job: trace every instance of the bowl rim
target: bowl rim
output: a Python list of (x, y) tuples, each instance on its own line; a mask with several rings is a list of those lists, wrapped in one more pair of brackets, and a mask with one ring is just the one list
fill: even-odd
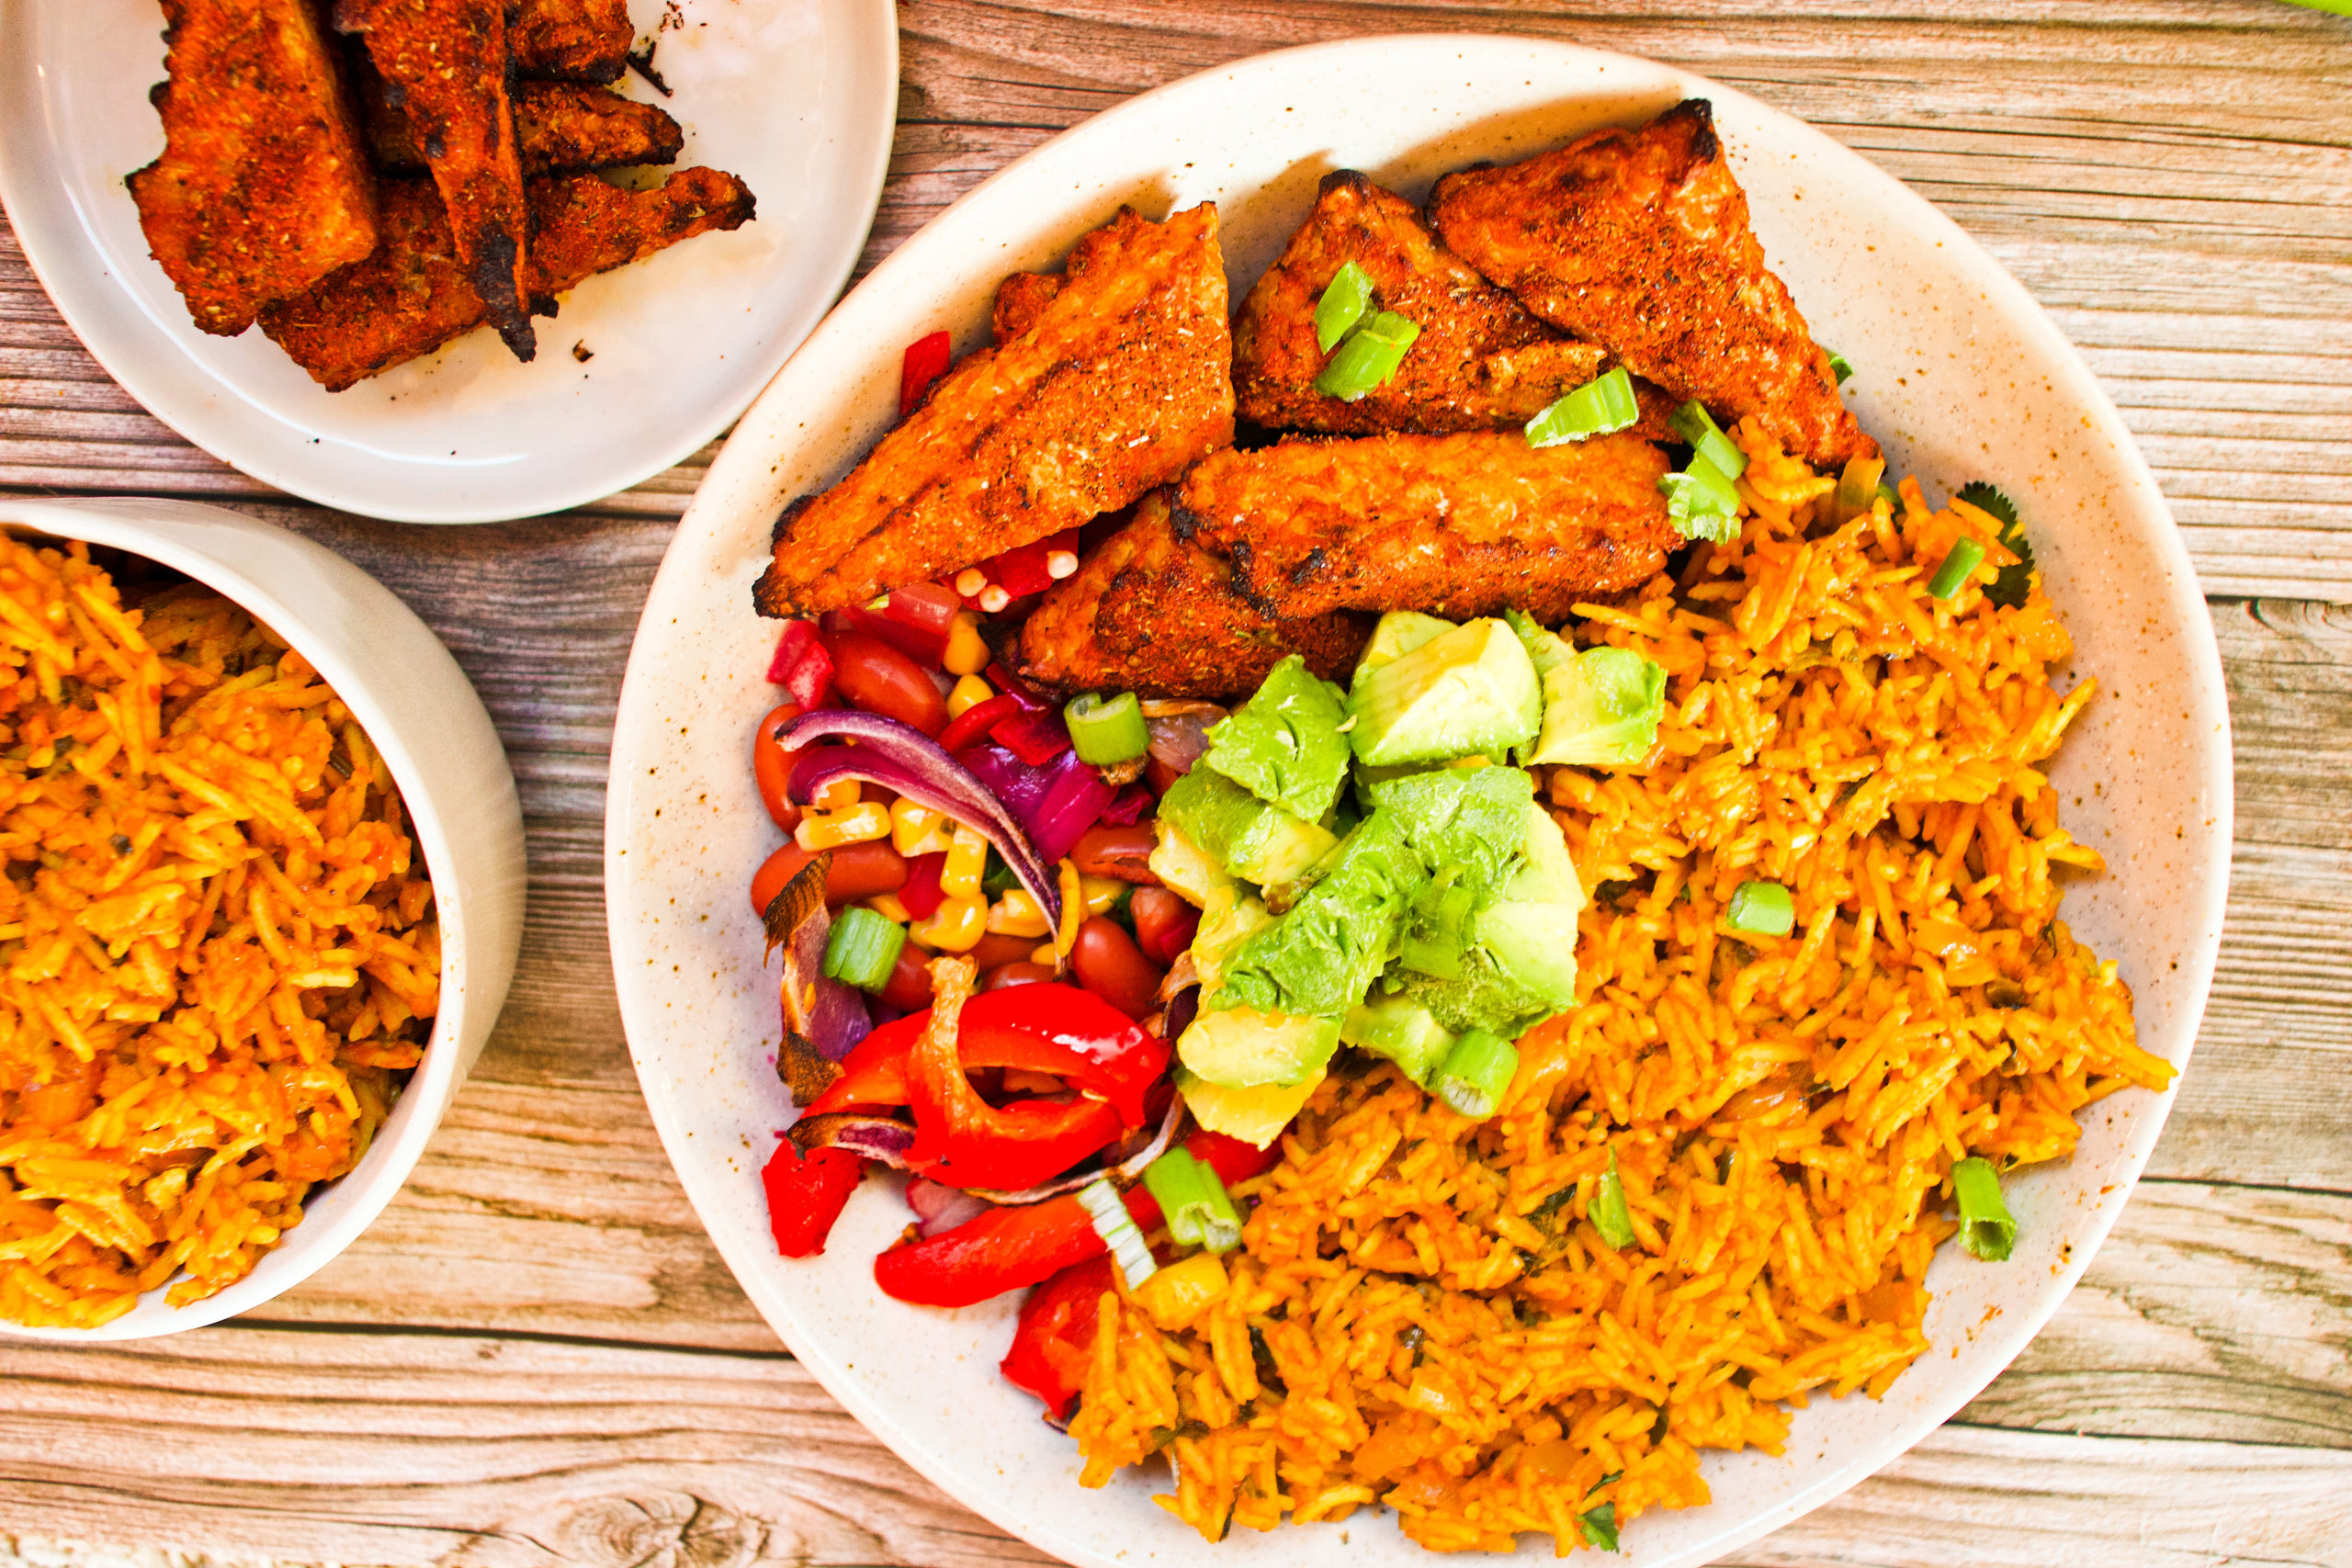
[[(158, 507), (189, 521), (229, 522), (283, 539), (298, 555), (313, 553), (359, 575), (405, 614), (414, 615), (370, 574), (314, 541), (222, 508), (158, 497), (42, 500), (0, 498), (0, 532), (85, 542), (141, 556), (211, 589), (253, 615), (309, 660), (348, 708), (391, 773), (432, 881), (442, 938), (441, 1002), (423, 1055), (373, 1144), (351, 1171), (306, 1193), (304, 1217), (245, 1275), (211, 1295), (174, 1309), (165, 1322), (125, 1327), (184, 1275), (141, 1294), (132, 1310), (93, 1327), (29, 1325), (0, 1318), (0, 1336), (67, 1342), (103, 1342), (154, 1337), (205, 1326), (251, 1310), (300, 1285), (349, 1247), (401, 1190), (471, 1065), (463, 1048), (469, 1021), (485, 1009), (492, 1021), (503, 1005), (506, 983), (484, 987), (469, 964), (469, 941), (476, 917), (464, 876), (433, 871), (463, 863), (438, 811), (418, 807), (433, 798), (421, 758), (403, 741), (367, 673), (321, 641), (305, 613), (266, 588), (236, 563), (183, 539), (160, 536), (133, 513)], [(358, 1196), (313, 1229), (311, 1203), (347, 1183)], [(283, 1258), (263, 1288), (254, 1286), (263, 1264)], [(430, 1113), (412, 1112), (396, 1131), (391, 1122), (411, 1104), (432, 1108)]]

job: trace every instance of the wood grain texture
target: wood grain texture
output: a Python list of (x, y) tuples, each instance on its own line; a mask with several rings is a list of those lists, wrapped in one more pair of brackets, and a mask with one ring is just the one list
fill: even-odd
[[(1814, 120), (1938, 201), (2022, 277), (2084, 351), (2155, 465), (2212, 599), (2238, 750), (2238, 846), (2221, 963), (2196, 1057), (2142, 1189), (2069, 1302), (2016, 1364), (1932, 1439), (1845, 1498), (1731, 1559), (1750, 1565), (2352, 1563), (2352, 149), (2340, 108), (2352, 80), (2352, 23), (2258, 0), (2118, 0), (2094, 11), (2019, 1), (1777, 6), (1731, 0), (1647, 9), (1596, 4), (907, 0), (900, 130), (863, 270), (1005, 161), (1129, 93), (1257, 50), (1371, 31), (1492, 29), (1539, 33), (1681, 62)], [(443, 635), (481, 690), (513, 757), (530, 840), (531, 909), (520, 970), (495, 1037), (402, 1194), (347, 1254), (255, 1318), (138, 1348), (0, 1347), (0, 1536), (15, 1532), (345, 1562), (720, 1568), (768, 1562), (976, 1565), (1041, 1561), (928, 1488), (841, 1412), (777, 1346), (707, 1241), (650, 1125), (623, 1043), (604, 934), (600, 829), (614, 704), (638, 613), (673, 525), (711, 454), (573, 515), (489, 528), (439, 529), (369, 522), (283, 501), (188, 446), (135, 406), (74, 342), (0, 227), (0, 488), (214, 497), (322, 540), (382, 578)]]

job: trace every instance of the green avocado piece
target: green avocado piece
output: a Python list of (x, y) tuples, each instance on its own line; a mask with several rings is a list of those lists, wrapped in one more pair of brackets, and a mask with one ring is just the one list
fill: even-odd
[(1428, 878), (1424, 866), (1393, 814), (1377, 810), (1340, 844), (1318, 879), (1276, 920), (1252, 933), (1227, 963), (1221, 987), (1204, 997), (1204, 1012), (1236, 1007), (1336, 1021), (1359, 1001), (1395, 950), (1405, 911)]
[(1340, 1022), (1340, 1041), (1394, 1062), (1414, 1081), (1426, 1087), (1430, 1077), (1444, 1060), (1456, 1041), (1428, 1009), (1406, 995), (1377, 996), (1351, 1010)]
[(1148, 869), (1166, 886), (1196, 906), (1205, 907), (1216, 892), (1238, 886), (1215, 859), (1204, 852), (1164, 816), (1154, 819), (1156, 844), (1148, 861)]
[(1632, 649), (1605, 646), (1585, 649), (1544, 676), (1544, 706), (1541, 731), (1526, 758), (1531, 764), (1629, 765), (1642, 763), (1652, 748), (1663, 711), (1666, 673), (1660, 665)]
[(1278, 663), (1242, 706), (1206, 731), (1210, 745), (1200, 762), (1249, 789), (1253, 795), (1309, 822), (1318, 822), (1332, 808), (1346, 781), (1351, 750), (1344, 729), (1344, 695), (1339, 687), (1308, 672), (1303, 658), (1294, 654)]
[(1339, 1021), (1262, 1010), (1243, 1005), (1200, 1011), (1177, 1042), (1177, 1054), (1183, 1066), (1203, 1080), (1233, 1089), (1263, 1085), (1290, 1086), (1319, 1075), (1340, 1041)]
[(1338, 840), (1330, 831), (1280, 807), (1268, 804), (1219, 773), (1197, 765), (1170, 786), (1159, 802), (1158, 820), (1170, 825), (1234, 876), (1259, 885), (1285, 883), (1297, 878), (1330, 851)]
[(1292, 1122), (1326, 1075), (1319, 1070), (1295, 1086), (1253, 1086), (1238, 1088), (1212, 1084), (1187, 1070), (1181, 1064), (1174, 1069), (1173, 1079), (1194, 1120), (1203, 1129), (1238, 1138), (1261, 1148), (1269, 1146)]
[(1510, 1041), (1557, 1010), (1545, 996), (1504, 970), (1484, 948), (1474, 948), (1464, 954), (1459, 975), (1449, 979), (1408, 973), (1401, 995), (1428, 1009), (1440, 1023), (1457, 1034), (1484, 1028)]
[(1577, 650), (1555, 632), (1545, 628), (1520, 609), (1513, 607), (1505, 610), (1504, 617), (1522, 644), (1540, 679), (1551, 670), (1574, 659)]
[(1543, 712), (1541, 686), (1526, 650), (1506, 622), (1484, 617), (1441, 635), (1375, 668), (1360, 667), (1347, 705), (1354, 725), (1351, 737), (1358, 759), (1374, 765), (1440, 760), (1476, 753), (1500, 754), (1534, 738)]
[(1468, 890), (1473, 898), (1481, 902), (1493, 896), (1522, 852), (1527, 814), (1532, 800), (1532, 778), (1521, 770), (1508, 767), (1478, 766), (1442, 768), (1385, 780), (1369, 786), (1372, 800), (1393, 813), (1433, 874), (1453, 869), (1455, 886)]
[(1587, 899), (1561, 830), (1548, 810), (1530, 801), (1521, 807), (1519, 863), (1495, 899), (1477, 911), (1472, 921), (1472, 943), (1454, 976), (1412, 976), (1406, 988), (1451, 1029), (1486, 1028), (1507, 1037), (1575, 1002), (1577, 919)]
[(1365, 675), (1446, 633), (1456, 629), (1457, 623), (1415, 611), (1394, 611), (1382, 615), (1351, 677), (1360, 682)]
[(1273, 921), (1262, 901), (1244, 891), (1238, 884), (1229, 883), (1212, 891), (1202, 906), (1202, 916), (1190, 950), (1204, 995), (1218, 988), (1226, 964), (1250, 934)]

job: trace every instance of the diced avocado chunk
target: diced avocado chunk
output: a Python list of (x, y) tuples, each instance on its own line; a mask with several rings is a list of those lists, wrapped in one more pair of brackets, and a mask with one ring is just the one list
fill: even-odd
[(1404, 912), (1428, 878), (1423, 864), (1393, 814), (1379, 810), (1363, 823), (1340, 845), (1318, 880), (1282, 916), (1250, 937), (1227, 963), (1222, 987), (1204, 998), (1204, 1011), (1238, 1007), (1337, 1021), (1362, 998), (1395, 949)]
[(1204, 904), (1202, 916), (1190, 950), (1204, 996), (1220, 986), (1226, 964), (1247, 938), (1274, 919), (1261, 900), (1243, 890), (1238, 884), (1230, 883), (1213, 890)]
[(1296, 1085), (1234, 1088), (1209, 1083), (1179, 1066), (1174, 1069), (1174, 1081), (1195, 1122), (1205, 1130), (1238, 1138), (1261, 1148), (1271, 1145), (1294, 1119), (1326, 1075), (1319, 1070)]
[(1382, 615), (1360, 659), (1353, 676), (1357, 680), (1446, 633), (1456, 629), (1456, 623), (1422, 613), (1411, 611), (1392, 611)]
[(1202, 1010), (1177, 1041), (1177, 1055), (1186, 1068), (1204, 1080), (1230, 1088), (1295, 1084), (1319, 1073), (1339, 1043), (1340, 1021), (1231, 1005), (1220, 1010)]
[(1413, 1080), (1426, 1087), (1430, 1076), (1443, 1061), (1456, 1041), (1428, 1009), (1406, 995), (1377, 996), (1351, 1010), (1340, 1024), (1341, 1042), (1393, 1061)]
[(1445, 1026), (1459, 1031), (1477, 1026), (1510, 1038), (1528, 1025), (1575, 1003), (1577, 919), (1587, 899), (1559, 827), (1547, 809), (1531, 801), (1522, 807), (1520, 863), (1495, 899), (1478, 911), (1472, 923), (1473, 942), (1455, 976), (1436, 977), (1414, 976), (1407, 992), (1426, 1004)]
[(1209, 855), (1230, 875), (1259, 885), (1286, 883), (1301, 875), (1339, 841), (1333, 833), (1277, 806), (1271, 806), (1219, 773), (1197, 765), (1170, 786), (1159, 802), (1158, 821), (1167, 823)]
[(1515, 902), (1566, 904), (1571, 919), (1586, 907), (1588, 897), (1558, 823), (1548, 808), (1531, 801), (1525, 809), (1521, 865), (1502, 889), (1501, 897)]
[(1504, 612), (1506, 620), (1521, 642), (1540, 679), (1552, 669), (1573, 660), (1577, 650), (1555, 632), (1544, 627), (1518, 608), (1510, 607)]
[(1576, 914), (1569, 905), (1501, 900), (1479, 913), (1475, 927), (1477, 944), (1518, 987), (1556, 1011), (1576, 1003)]
[(1663, 710), (1666, 673), (1660, 665), (1631, 649), (1605, 646), (1584, 649), (1565, 664), (1554, 667), (1544, 676), (1544, 705), (1542, 729), (1527, 759), (1531, 764), (1632, 765), (1644, 761), (1653, 746)]
[(1309, 822), (1319, 822), (1332, 808), (1347, 779), (1351, 750), (1344, 731), (1344, 696), (1340, 688), (1308, 672), (1302, 656), (1293, 655), (1279, 662), (1241, 707), (1208, 730), (1209, 748), (1200, 762), (1249, 789), (1253, 795)]
[(1351, 737), (1358, 759), (1375, 765), (1453, 758), (1476, 752), (1500, 754), (1534, 738), (1543, 712), (1541, 687), (1525, 649), (1505, 621), (1484, 617), (1441, 635), (1374, 669), (1360, 668), (1347, 706), (1355, 725)]
[(1154, 820), (1156, 844), (1148, 861), (1148, 869), (1165, 885), (1196, 906), (1205, 907), (1216, 891), (1235, 887), (1234, 879), (1211, 857), (1164, 816)]
[(1432, 873), (1453, 870), (1455, 885), (1481, 902), (1493, 895), (1522, 852), (1528, 811), (1532, 798), (1532, 778), (1523, 771), (1509, 767), (1479, 766), (1438, 769), (1391, 779), (1372, 787), (1374, 800), (1393, 814)]
[(1558, 1010), (1545, 995), (1521, 983), (1517, 976), (1506, 972), (1484, 948), (1473, 948), (1464, 955), (1460, 975), (1450, 979), (1408, 974), (1401, 994), (1429, 1010), (1442, 1025), (1457, 1033), (1482, 1028), (1510, 1040)]

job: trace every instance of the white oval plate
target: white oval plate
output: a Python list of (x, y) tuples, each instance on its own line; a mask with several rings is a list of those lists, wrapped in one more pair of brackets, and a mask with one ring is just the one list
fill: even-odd
[[(1823, 134), (1737, 93), (1659, 64), (1547, 42), (1477, 36), (1355, 40), (1261, 57), (1179, 82), (1104, 113), (1004, 169), (899, 249), (837, 310), (744, 418), (676, 533), (640, 626), (619, 707), (605, 840), (610, 931), (628, 1037), (655, 1121), (699, 1214), (763, 1314), (833, 1394), (909, 1462), (967, 1506), (1077, 1564), (1399, 1564), (1427, 1561), (1382, 1515), (1208, 1544), (1148, 1499), (1166, 1477), (1130, 1472), (1102, 1492), (1080, 1489), (1075, 1450), (994, 1368), (1011, 1338), (1014, 1298), (949, 1314), (895, 1303), (873, 1288), (869, 1261), (909, 1218), (890, 1182), (868, 1181), (816, 1260), (780, 1260), (769, 1237), (757, 1171), (790, 1112), (769, 1066), (778, 1030), (776, 986), (743, 889), (776, 836), (757, 802), (746, 757), (751, 726), (775, 697), (763, 677), (775, 630), (750, 608), (778, 504), (843, 472), (891, 421), (902, 346), (944, 325), (967, 350), (984, 339), (991, 288), (1006, 269), (1051, 264), (1125, 200), (1155, 217), (1208, 197), (1220, 202), (1236, 299), (1280, 249), (1329, 168), (1355, 166), (1419, 199), (1439, 173), (1480, 159), (1519, 159), (1601, 124), (1641, 120), (1689, 94), (1710, 96), (1770, 259), (1819, 333), (1860, 368), (1850, 389), (1864, 423), (1937, 494), (1982, 476), (2018, 498), (2053, 593), (2101, 690), (2057, 764), (2071, 830), (2106, 853), (2113, 870), (2075, 886), (2067, 917), (2133, 986), (2144, 1045), (2178, 1064), (2191, 1046), (2219, 942), (2230, 839), (2229, 750), (2219, 660), (2190, 565), (2150, 473), (2086, 367), (2018, 283), (1928, 203)], [(1796, 1418), (1787, 1457), (1711, 1455), (1712, 1506), (1642, 1517), (1623, 1535), (1627, 1562), (1651, 1568), (1705, 1562), (1817, 1506), (1900, 1454), (1990, 1382), (2056, 1308), (2113, 1221), (2160, 1130), (2170, 1099), (2133, 1092), (2091, 1108), (2076, 1157), (2010, 1184), (2023, 1235), (2012, 1262), (1985, 1266), (1948, 1247), (1932, 1270), (1931, 1350), (1883, 1399), (1821, 1400)]]
[[(677, 0), (685, 25), (661, 35), (655, 62), (675, 95), (660, 100), (633, 72), (621, 84), (628, 96), (662, 103), (687, 132), (679, 167), (701, 163), (738, 174), (755, 195), (756, 218), (734, 232), (707, 234), (579, 286), (539, 327), (537, 360), (524, 366), (482, 330), (341, 393), (325, 392), (254, 327), (232, 340), (200, 333), (149, 251), (123, 179), (162, 152), (164, 133), (146, 95), (164, 75), (160, 15), (152, 0), (0, 0), (0, 196), (30, 264), (66, 320), (106, 369), (149, 411), (207, 452), (266, 483), (340, 510), (401, 521), (464, 524), (537, 514), (599, 499), (662, 472), (723, 432), (821, 318), (851, 273), (878, 201), (896, 121), (896, 16), (880, 0)], [(665, 0), (632, 0), (641, 39), (659, 23)]]

